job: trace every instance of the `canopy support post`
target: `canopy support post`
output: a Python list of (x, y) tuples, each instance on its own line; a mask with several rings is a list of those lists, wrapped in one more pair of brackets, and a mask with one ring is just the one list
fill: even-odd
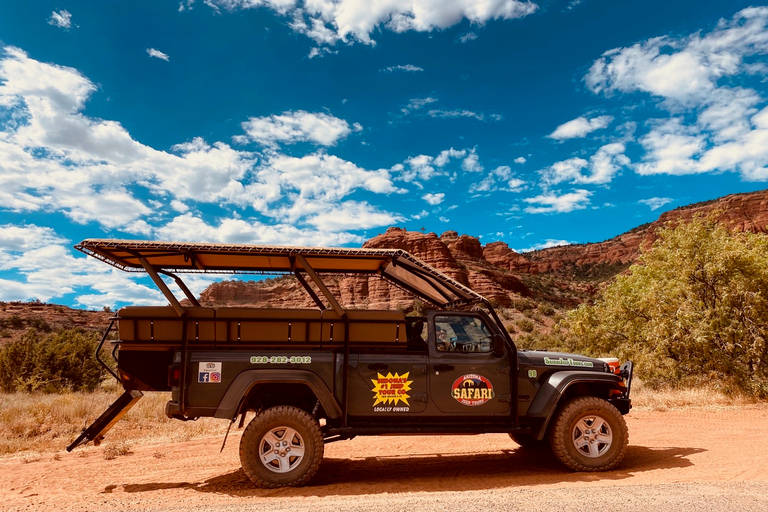
[(300, 254), (296, 254), (296, 259), (318, 287), (330, 304), (333, 309), (342, 319), (346, 316), (346, 311), (342, 308), (317, 274), (307, 262), (305, 258)]
[(308, 284), (302, 275), (296, 270), (294, 270), (294, 274), (299, 282), (301, 283), (304, 288), (313, 300), (318, 307), (322, 310), (327, 309), (326, 306)]
[(184, 317), (185, 310), (153, 267), (148, 262), (145, 257), (140, 257), (139, 261), (150, 276), (156, 285), (168, 300), (170, 304), (180, 317)]
[(178, 287), (179, 287), (193, 306), (198, 307), (202, 307), (198, 301), (194, 296), (186, 285), (181, 278), (176, 275), (169, 272), (159, 271), (164, 275), (173, 278)]

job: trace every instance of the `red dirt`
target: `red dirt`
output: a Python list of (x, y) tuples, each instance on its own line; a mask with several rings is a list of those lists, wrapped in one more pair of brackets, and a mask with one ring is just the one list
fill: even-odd
[(238, 457), (239, 432), (231, 436), (223, 453), (219, 454), (221, 438), (166, 444), (136, 445), (131, 454), (105, 461), (102, 447), (79, 448), (74, 453), (45, 454), (30, 463), (29, 458), (0, 460), (0, 493), (4, 510), (222, 510), (259, 509), (282, 510), (398, 510), (417, 508), (424, 510), (479, 510), (505, 503), (504, 510), (544, 510), (548, 509), (575, 510), (598, 497), (611, 500), (615, 505), (601, 510), (641, 510), (685, 506), (701, 510), (719, 510), (724, 503), (739, 510), (768, 510), (768, 463), (763, 449), (768, 445), (768, 407), (757, 406), (719, 410), (634, 411), (627, 416), (631, 440), (626, 459), (618, 470), (594, 474), (568, 472), (549, 455), (520, 449), (506, 435), (377, 437), (360, 438), (326, 445), (325, 458), (318, 474), (307, 487), (266, 490), (254, 489), (240, 468)]

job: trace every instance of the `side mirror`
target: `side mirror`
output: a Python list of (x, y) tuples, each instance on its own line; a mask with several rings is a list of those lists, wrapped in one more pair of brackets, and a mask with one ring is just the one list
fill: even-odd
[(503, 356), (505, 349), (505, 344), (503, 336), (496, 334), (492, 334), (492, 352), (495, 357), (499, 357)]

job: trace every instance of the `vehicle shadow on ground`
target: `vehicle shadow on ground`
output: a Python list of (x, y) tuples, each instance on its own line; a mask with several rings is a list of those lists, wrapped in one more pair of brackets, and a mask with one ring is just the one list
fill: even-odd
[(487, 453), (433, 454), (410, 457), (392, 456), (346, 459), (325, 458), (318, 473), (308, 486), (300, 488), (288, 488), (268, 490), (255, 488), (242, 469), (195, 484), (187, 482), (169, 483), (124, 484), (124, 492), (142, 492), (174, 488), (188, 488), (203, 492), (225, 494), (238, 497), (327, 496), (373, 494), (385, 493), (463, 491), (503, 487), (530, 486), (571, 482), (589, 482), (623, 480), (640, 472), (661, 469), (685, 468), (693, 465), (686, 457), (706, 450), (695, 448), (652, 448), (631, 445), (620, 468), (614, 471), (595, 473), (572, 473), (557, 462), (549, 451), (509, 450)]

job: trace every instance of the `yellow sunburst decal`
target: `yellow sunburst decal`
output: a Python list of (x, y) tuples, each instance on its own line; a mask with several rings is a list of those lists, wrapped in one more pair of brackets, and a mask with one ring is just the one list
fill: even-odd
[(373, 392), (375, 401), (373, 407), (380, 403), (397, 405), (401, 401), (406, 405), (410, 405), (408, 401), (410, 397), (407, 393), (411, 390), (411, 385), (413, 381), (408, 380), (409, 371), (400, 376), (397, 372), (393, 375), (390, 371), (386, 376), (378, 372), (377, 379), (371, 379), (374, 387), (371, 391)]

